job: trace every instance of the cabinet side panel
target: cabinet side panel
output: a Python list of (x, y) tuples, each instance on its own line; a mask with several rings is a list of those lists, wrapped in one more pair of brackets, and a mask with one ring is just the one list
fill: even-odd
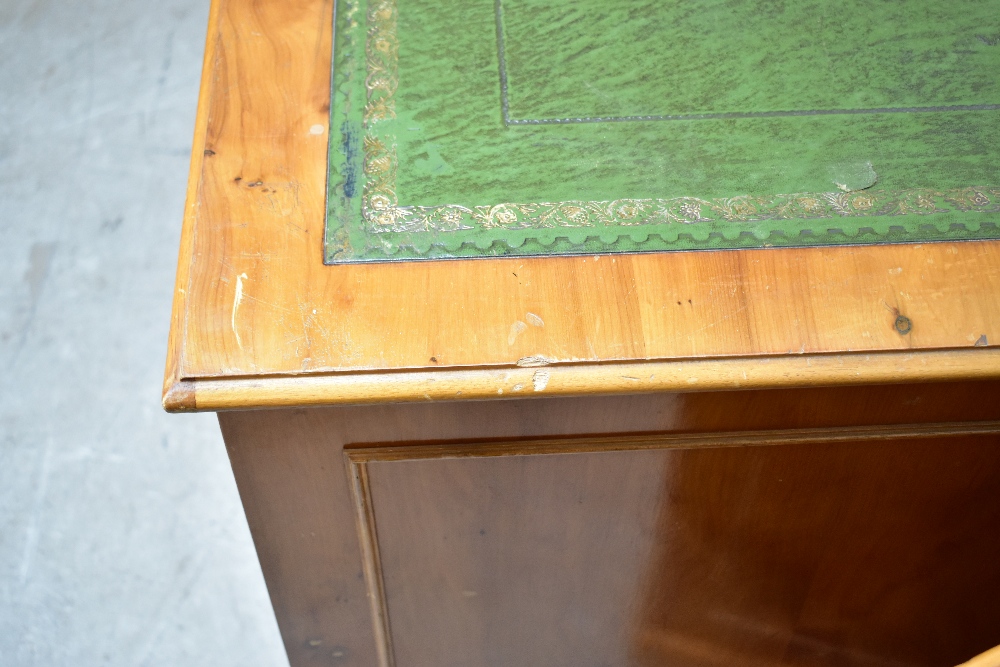
[(292, 667), (326, 665), (367, 667), (376, 664), (376, 652), (356, 530), (355, 515), (342, 458), (342, 442), (328, 412), (295, 410), (220, 414), (220, 423), (242, 500), (288, 656)]

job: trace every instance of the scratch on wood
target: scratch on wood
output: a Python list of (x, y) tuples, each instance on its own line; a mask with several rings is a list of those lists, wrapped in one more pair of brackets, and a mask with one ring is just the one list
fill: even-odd
[(538, 327), (544, 327), (544, 322), (541, 317), (531, 312), (527, 312), (525, 316), (527, 323), (533, 326)]
[(527, 329), (527, 325), (519, 320), (514, 322), (511, 326), (508, 337), (508, 345), (513, 345), (519, 335)]
[[(302, 329), (303, 337), (305, 341), (307, 351), (311, 354), (312, 348), (312, 342), (309, 335), (309, 330), (312, 319), (312, 316), (307, 315), (303, 312), (306, 307), (300, 303), (299, 306), (299, 313)], [(306, 370), (305, 365), (302, 370)]]
[[(265, 301), (248, 294), (243, 294), (244, 299), (281, 312), (290, 314), (294, 314), (294, 311), (277, 305), (269, 301)], [(245, 277), (245, 273), (241, 275)]]
[(231, 317), (231, 327), (236, 339), (238, 347), (242, 350), (242, 345), (236, 322), (238, 310), (243, 299), (243, 281), (248, 279), (247, 273), (242, 273), (237, 276), (237, 280)]

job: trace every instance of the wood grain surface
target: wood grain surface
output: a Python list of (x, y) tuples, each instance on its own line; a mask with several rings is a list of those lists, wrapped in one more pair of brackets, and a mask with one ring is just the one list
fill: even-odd
[[(863, 427), (392, 446), (345, 447), (380, 665), (465, 664), (679, 665), (872, 664), (947, 664), (1000, 638), (991, 625), (992, 610), (973, 614), (977, 626), (958, 639), (955, 629), (927, 628), (938, 605), (963, 606), (975, 595), (977, 608), (995, 610), (1000, 571), (993, 566), (992, 547), (979, 538), (1000, 513), (997, 503), (977, 501), (990, 491), (976, 489), (983, 467), (994, 470), (988, 486), (1000, 485), (1000, 460), (996, 455), (1000, 421), (949, 424)], [(821, 570), (822, 585), (788, 581), (794, 559), (807, 560), (798, 569)], [(884, 602), (902, 587), (915, 604), (903, 614)], [(872, 573), (856, 551), (882, 553), (883, 571)], [(972, 505), (963, 518), (964, 532), (951, 530), (952, 511), (964, 503)], [(649, 565), (653, 543), (668, 554), (657, 567)], [(920, 551), (905, 575), (888, 575)], [(794, 614), (814, 606), (804, 625)], [(691, 450), (728, 450), (711, 454), (684, 454)], [(911, 524), (893, 535), (887, 525)], [(705, 524), (691, 536), (685, 524)], [(650, 527), (658, 507), (661, 529)], [(964, 497), (963, 474), (974, 492)], [(831, 599), (828, 589), (849, 590)], [(668, 468), (665, 494), (660, 469)]]
[(1000, 455), (993, 435), (866, 440), (781, 446), (675, 450), (650, 448), (601, 452), (493, 457), (469, 444), (466, 457), (367, 462), (395, 665), (682, 665), (688, 667), (792, 665), (952, 665), (1000, 641), (995, 619), (1000, 611), (1000, 570), (994, 557), (1000, 538), (990, 527), (1000, 518)]
[[(213, 0), (177, 282), (165, 387), (166, 405), (172, 409), (225, 407), (194, 401), (202, 381), (238, 380), (232, 407), (274, 404), (249, 379), (332, 375), (349, 384), (380, 376), (389, 384), (402, 373), (457, 371), (451, 398), (459, 398), (466, 370), (516, 369), (518, 360), (544, 359), (551, 367), (741, 357), (749, 368), (764, 355), (792, 368), (814, 354), (968, 349), (969, 365), (988, 377), (1000, 374), (999, 358), (980, 349), (1000, 342), (1000, 245), (988, 242), (524, 259), (328, 266), (322, 264), (332, 11), (332, 0)], [(577, 393), (627, 391), (597, 375), (583, 379)], [(445, 398), (419, 378), (405, 386), (404, 398)], [(904, 367), (900, 381), (926, 378), (927, 363)], [(868, 365), (859, 362), (854, 381), (865, 382)], [(320, 402), (338, 402), (337, 392), (330, 392)]]
[(565, 365), (487, 369), (416, 371), (394, 373), (334, 374), (181, 381), (172, 387), (164, 402), (175, 411), (238, 409), (248, 407), (283, 407), (447, 400), (492, 399), (626, 393), (687, 392), (792, 387), (903, 383), (912, 381), (931, 382), (990, 379), (995, 376), (995, 363), (1000, 357), (1000, 350), (975, 351), (938, 351), (918, 353), (887, 353), (715, 359), (593, 365)]

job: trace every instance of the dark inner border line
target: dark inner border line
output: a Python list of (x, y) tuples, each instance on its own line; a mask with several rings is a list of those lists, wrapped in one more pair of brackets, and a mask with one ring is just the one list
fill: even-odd
[(617, 116), (551, 118), (539, 119), (515, 119), (510, 117), (507, 70), (503, 29), (503, 15), (502, 0), (494, 0), (501, 100), (501, 115), (504, 126), (525, 125), (545, 125), (591, 123), (731, 119), (837, 115), (978, 111), (1000, 110), (1000, 104), (957, 105), (906, 107), (885, 107), (854, 109), (833, 109), (745, 112), (702, 113), (683, 114)]
[(985, 104), (983, 105), (967, 105), (920, 107), (896, 107), (853, 109), (837, 109), (747, 112), (710, 113), (667, 115), (560, 118), (534, 119), (513, 119), (505, 114), (504, 125), (544, 125), (611, 122), (661, 121), (756, 118), (807, 116), (872, 114), (971, 111), (1000, 110), (1000, 104)]

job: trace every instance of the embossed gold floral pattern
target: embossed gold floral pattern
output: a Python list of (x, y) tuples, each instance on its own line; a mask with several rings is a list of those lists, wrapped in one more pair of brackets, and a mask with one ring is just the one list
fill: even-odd
[(667, 199), (625, 199), (610, 201), (587, 201), (520, 203), (504, 203), (491, 206), (475, 206), (445, 205), (432, 207), (394, 206), (389, 210), (371, 208), (369, 219), (373, 232), (453, 231), (478, 227), (485, 228), (528, 229), (639, 226), (673, 224), (691, 225), (703, 222), (723, 221), (735, 224), (775, 220), (809, 220), (941, 213), (950, 210), (986, 212), (1000, 212), (1000, 188), (965, 188), (940, 192), (931, 190), (879, 191), (856, 193), (810, 193), (706, 199), (683, 197)]
[(367, 102), (364, 115), (366, 125), (382, 120), (395, 117), (395, 107), (394, 96), (398, 82), (398, 46), (396, 30), (396, 19), (397, 9), (395, 0), (384, 0), (369, 8), (367, 15), (368, 29), (365, 47), (367, 72), (365, 83), (367, 94)]

